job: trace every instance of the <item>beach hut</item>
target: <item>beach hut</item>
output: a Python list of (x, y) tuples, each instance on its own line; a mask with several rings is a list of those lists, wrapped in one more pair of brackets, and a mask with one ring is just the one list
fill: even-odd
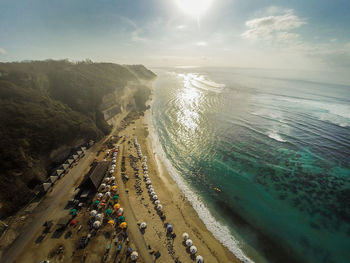
[(92, 210), (91, 212), (90, 210), (90, 215), (91, 217), (95, 217), (97, 215), (97, 211), (96, 210)]
[(196, 246), (191, 246), (190, 249), (190, 253), (193, 255), (197, 253), (197, 250)]
[(57, 181), (58, 180), (58, 176), (50, 176), (50, 180), (52, 184), (53, 183)]
[(189, 234), (185, 232), (184, 232), (182, 236), (184, 240), (185, 241), (189, 239)]
[(142, 222), (140, 225), (140, 229), (145, 229), (147, 226), (146, 222)]
[(173, 230), (173, 226), (170, 224), (168, 224), (166, 228), (167, 230), (167, 232), (171, 233)]
[(126, 222), (122, 222), (119, 226), (120, 228), (125, 229), (127, 227), (127, 223)]
[(196, 258), (196, 263), (204, 263), (204, 260), (202, 256), (200, 255), (199, 254)]
[(101, 223), (100, 221), (96, 221), (93, 223), (93, 227), (96, 229), (98, 229), (100, 227)]
[(75, 153), (72, 157), (75, 159), (73, 160), (77, 160), (79, 156), (76, 154)]
[(153, 200), (158, 200), (158, 196), (157, 195), (153, 195), (152, 199), (153, 197)]
[(191, 239), (187, 239), (185, 242), (185, 243), (187, 247), (191, 247), (193, 244), (193, 243)]
[(130, 257), (132, 261), (136, 261), (138, 257), (138, 253), (135, 251), (133, 251), (130, 256)]
[(64, 171), (60, 169), (56, 170), (56, 172), (57, 176), (61, 176)]
[(77, 151), (77, 153), (80, 157), (81, 156), (83, 152), (81, 151)]
[(66, 170), (69, 168), (69, 164), (63, 163), (65, 164), (62, 164), (63, 169)]
[(67, 162), (70, 166), (74, 161), (74, 159), (67, 159), (66, 163)]

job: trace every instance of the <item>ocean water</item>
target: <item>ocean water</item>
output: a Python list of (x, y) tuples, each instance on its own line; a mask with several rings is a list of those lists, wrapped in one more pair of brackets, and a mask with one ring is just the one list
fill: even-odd
[(157, 150), (173, 176), (204, 222), (217, 238), (242, 260), (248, 262), (350, 262), (350, 86), (346, 79), (322, 73), (292, 72), (282, 71), (206, 68), (168, 68), (155, 70), (158, 76), (153, 89), (152, 120)]

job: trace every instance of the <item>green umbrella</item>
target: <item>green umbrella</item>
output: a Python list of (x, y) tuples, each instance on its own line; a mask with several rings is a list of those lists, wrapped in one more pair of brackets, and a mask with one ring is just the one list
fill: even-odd
[(114, 195), (113, 198), (113, 200), (118, 200), (119, 196), (118, 195)]
[(119, 218), (118, 216), (118, 222), (120, 223), (125, 221), (125, 217), (124, 216), (120, 216)]
[(110, 215), (112, 213), (112, 209), (107, 209), (105, 212), (106, 215)]
[(71, 210), (70, 211), (71, 216), (72, 215), (76, 215), (77, 213), (77, 209), (73, 209)]
[(97, 208), (99, 206), (100, 202), (101, 201), (97, 200), (95, 202), (94, 200), (94, 204)]

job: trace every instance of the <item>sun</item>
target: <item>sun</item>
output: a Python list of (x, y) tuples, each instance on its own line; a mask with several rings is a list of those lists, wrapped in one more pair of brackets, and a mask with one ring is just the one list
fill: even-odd
[(209, 8), (212, 2), (212, 0), (175, 0), (175, 2), (180, 9), (186, 14), (197, 18), (205, 13)]

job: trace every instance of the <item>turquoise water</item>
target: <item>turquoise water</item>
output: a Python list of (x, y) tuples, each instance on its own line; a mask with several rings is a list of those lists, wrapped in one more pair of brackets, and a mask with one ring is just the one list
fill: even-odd
[[(153, 90), (152, 118), (155, 131), (166, 157), (175, 171), (198, 197), (198, 201), (204, 203), (195, 208), (211, 231), (236, 254), (243, 253), (247, 259), (258, 262), (350, 262), (350, 86), (324, 80), (320, 75), (321, 82), (309, 76), (301, 79), (283, 72), (229, 69), (170, 69), (156, 70), (158, 77)], [(212, 225), (212, 216), (225, 231), (220, 232), (217, 225)], [(200, 212), (201, 208), (210, 211), (211, 216)], [(229, 239), (227, 234), (236, 242), (225, 242)], [(222, 192), (214, 191), (215, 186)]]

